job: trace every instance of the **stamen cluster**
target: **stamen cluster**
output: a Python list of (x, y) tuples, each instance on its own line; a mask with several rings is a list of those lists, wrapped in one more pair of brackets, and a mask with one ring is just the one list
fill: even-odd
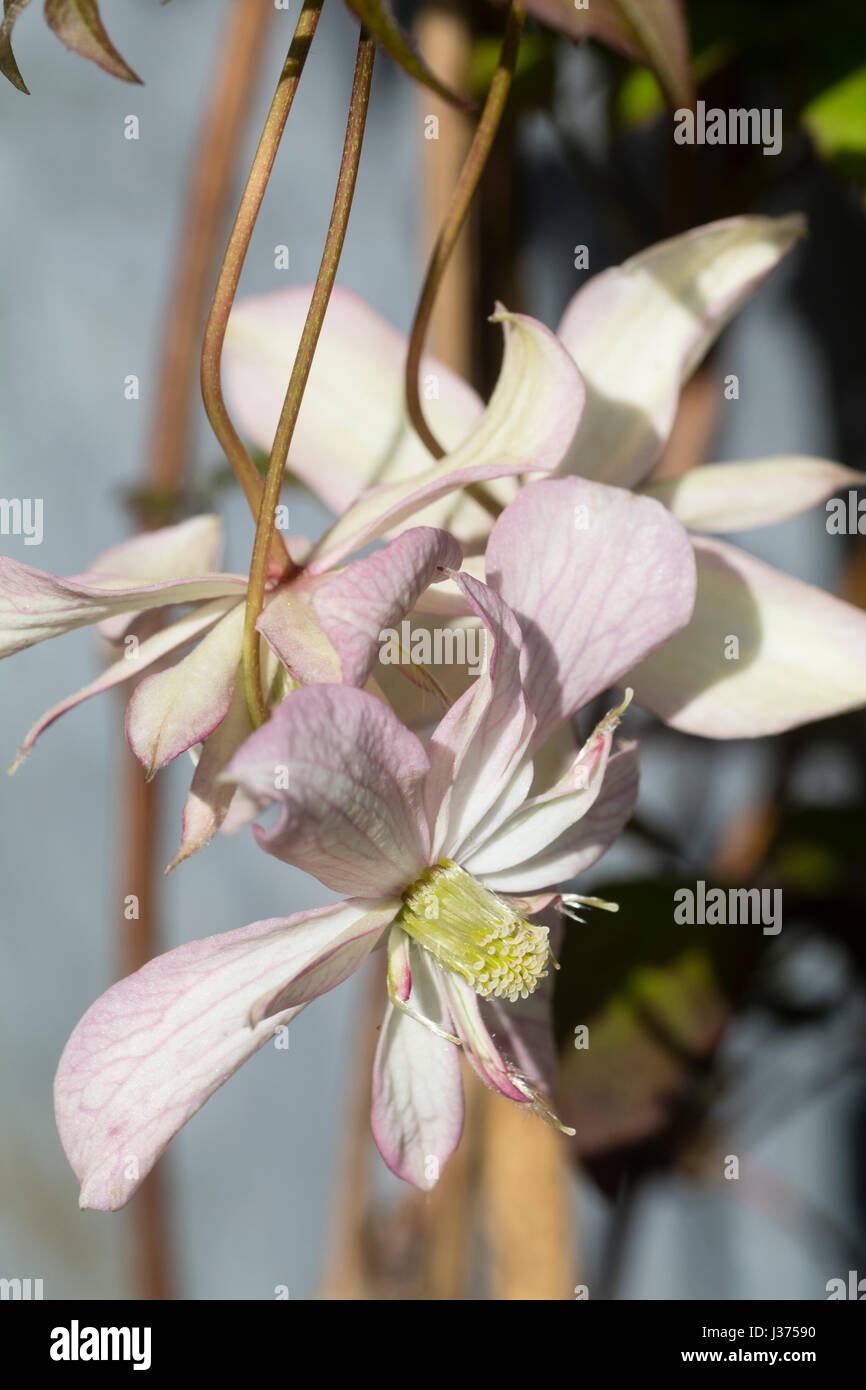
[(454, 861), (444, 860), (428, 869), (404, 894), (398, 924), (444, 966), (463, 976), (482, 998), (501, 998), (511, 1002), (528, 997), (546, 975), (549, 955), (548, 928), (528, 922), (515, 913), (508, 903), (484, 887)]

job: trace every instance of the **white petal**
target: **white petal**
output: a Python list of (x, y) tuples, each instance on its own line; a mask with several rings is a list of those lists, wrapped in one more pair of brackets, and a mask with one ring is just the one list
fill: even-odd
[(181, 753), (206, 738), (223, 719), (229, 708), (240, 656), (245, 606), (237, 603), (181, 662), (144, 680), (136, 687), (127, 709), (125, 725), (129, 746), (151, 775)]
[[(430, 457), (405, 415), (404, 370), (407, 340), (358, 295), (338, 286), (330, 298), (290, 452), (289, 466), (334, 511), (341, 514), (365, 489), (422, 473), (430, 465)], [(310, 286), (300, 286), (238, 300), (230, 317), (223, 361), (226, 395), (242, 430), (262, 450), (269, 453), (310, 300)], [(422, 365), (422, 381), (435, 382), (436, 396), (423, 405), (431, 427), (446, 449), (457, 449), (482, 415), (483, 405), (473, 389), (437, 360), (427, 356)]]
[[(459, 1048), (390, 1004), (386, 1012), (374, 1063), (371, 1122), (374, 1139), (386, 1164), (399, 1177), (425, 1191), (432, 1190), (461, 1137), (464, 1113)], [(409, 1004), (416, 1011), (439, 1025), (442, 1017), (442, 1002), (425, 952), (413, 946), (410, 951), (412, 982)]]
[(680, 477), (663, 480), (643, 488), (643, 493), (663, 503), (686, 528), (699, 532), (731, 532), (769, 525), (796, 516), (843, 489), (851, 489), (866, 483), (866, 475), (826, 460), (804, 456), (781, 456), (761, 460), (707, 465), (691, 469)]
[(601, 273), (580, 290), (566, 310), (558, 332), (580, 368), (586, 382), (587, 398), (582, 423), (562, 470), (625, 486), (635, 485), (647, 474), (671, 432), (681, 387), (734, 313), (805, 231), (803, 218), (797, 215), (784, 217), (737, 217), (699, 227), (649, 248), (619, 266)]
[(478, 836), (461, 862), (468, 871), (487, 882), (487, 875), (509, 870), (542, 854), (581, 821), (593, 806), (602, 789), (614, 735), (622, 711), (616, 708), (601, 721), (559, 782), (549, 790), (527, 800), (501, 825), (490, 835)]
[(866, 613), (817, 588), (779, 572), (722, 541), (694, 537), (698, 569), (698, 593), (692, 622), (622, 680), (634, 688), (636, 699), (678, 729), (714, 738), (748, 738), (774, 733), (866, 705)]
[(73, 1032), (61, 1058), (55, 1082), (55, 1106), (59, 1133), (67, 1156), (82, 1185), (80, 1205), (104, 1210), (120, 1208), (132, 1195), (174, 1135), (227, 1079), (286, 1023), (309, 996), (273, 1016), (251, 1015), (264, 996), (278, 1000), (280, 990), (314, 964), (344, 946), (352, 952), (361, 937), (373, 944), (388, 921), (373, 903), (341, 902), (286, 918), (269, 920), (176, 948), (110, 988), (90, 1009)]
[(34, 745), (38, 737), (60, 716), (90, 697), (135, 678), (162, 658), (181, 648), (216, 624), (233, 605), (233, 600), (221, 599), (203, 605), (158, 631), (139, 645), (134, 656), (125, 656), (107, 668), (95, 680), (49, 709), (30, 729), (10, 770), (14, 772)]
[(503, 365), (491, 401), (475, 430), (457, 450), (408, 480), (384, 485), (364, 495), (348, 510), (315, 547), (309, 565), (310, 573), (319, 573), (414, 516), (431, 503), (466, 485), (514, 474), (549, 472), (559, 464), (580, 420), (584, 392), (579, 373), (567, 353), (550, 332), (534, 319), (500, 310), (495, 317), (504, 325), (506, 344)]
[(121, 614), (136, 614), (160, 607), (242, 595), (247, 583), (243, 577), (230, 575), (207, 575), (199, 577), (130, 583), (126, 579), (99, 575), (85, 575), (62, 579), (5, 557), (0, 557), (0, 657), (7, 656), (55, 636)]
[(634, 810), (637, 799), (639, 777), (637, 744), (628, 742), (610, 756), (600, 794), (586, 814), (574, 824), (568, 827), (536, 856), (482, 876), (484, 885), (494, 891), (506, 894), (533, 894), (544, 888), (572, 879), (598, 861), (623, 831)]

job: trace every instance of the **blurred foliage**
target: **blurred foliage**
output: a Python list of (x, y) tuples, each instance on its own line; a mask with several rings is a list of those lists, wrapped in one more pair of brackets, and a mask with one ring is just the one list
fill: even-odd
[[(509, 98), (510, 112), (547, 105), (550, 99), (555, 69), (555, 40), (551, 34), (540, 31), (527, 33), (521, 43)], [(473, 43), (467, 84), (470, 94), (480, 102), (487, 93), (497, 67), (502, 46), (501, 37), (479, 36)]]
[[(96, 0), (45, 0), (44, 20), (66, 47), (93, 62), (112, 75), (128, 82), (139, 83), (140, 79), (124, 60), (111, 41), (104, 26)], [(0, 19), (0, 71), (16, 88), (24, 93), (29, 92), (16, 62), (11, 45), (12, 30), (19, 15), (29, 4), (31, 0), (4, 0), (2, 21)]]
[[(688, 7), (693, 69), (701, 97), (708, 95), (702, 87), (713, 78), (723, 78), (723, 87), (747, 94), (747, 105), (757, 101), (782, 106), (788, 126), (799, 123), (809, 132), (818, 154), (844, 177), (866, 184), (866, 7), (861, 0), (829, 0), (821, 6), (820, 24), (810, 0), (692, 0)], [(649, 67), (624, 70), (615, 99), (615, 116), (622, 127), (640, 125), (661, 115), (665, 102), (659, 82)]]
[[(674, 891), (690, 881), (681, 874), (676, 878), (667, 875), (634, 881), (612, 882), (592, 887), (594, 895), (620, 904), (616, 916), (596, 917), (567, 930), (556, 985), (557, 1043), (561, 1045), (572, 1038), (574, 1027), (603, 1012), (614, 998), (641, 1001), (653, 1012), (660, 1005), (659, 1027), (665, 1014), (674, 1019), (677, 1011), (659, 990), (665, 971), (689, 958), (692, 973), (698, 970), (704, 982), (716, 980), (727, 993), (735, 988), (739, 947), (728, 927), (699, 926), (687, 927), (673, 922)], [(644, 993), (651, 980), (651, 999)], [(682, 1035), (682, 1046), (688, 1045), (688, 1039)], [(718, 885), (709, 880), (708, 889)]]
[[(567, 931), (555, 993), (556, 1040), (560, 1055), (559, 1114), (577, 1131), (573, 1150), (609, 1196), (615, 1194), (624, 1175), (675, 1162), (681, 1148), (693, 1142), (728, 1084), (718, 1065), (718, 1047), (731, 1020), (743, 1010), (759, 1008), (780, 1028), (802, 1027), (826, 1019), (839, 1000), (793, 991), (777, 967), (780, 959), (810, 939), (824, 938), (842, 948), (854, 977), (866, 977), (866, 937), (862, 931), (866, 901), (866, 790), (862, 797), (840, 806), (788, 804), (776, 809), (774, 831), (758, 864), (740, 886), (783, 890), (783, 933), (765, 936), (760, 924), (687, 925), (674, 922), (675, 891), (704, 879), (707, 889), (733, 887), (681, 858), (681, 867), (644, 880), (593, 885), (594, 894), (620, 903), (618, 918), (592, 919)], [(790, 759), (789, 774), (795, 770), (800, 752), (852, 740), (852, 757), (862, 766), (862, 726), (857, 717), (829, 722), (811, 741), (777, 742), (779, 752)], [(580, 1046), (580, 1025), (587, 1025), (589, 1046)]]
[(702, 0), (688, 0), (688, 19), (693, 52), (700, 52), (720, 42), (732, 45), (745, 69), (758, 75), (770, 74), (785, 82), (798, 109), (862, 63), (866, 36), (866, 9), (861, 0), (824, 0), (818, 8), (812, 0)]
[(693, 98), (693, 85), (689, 62), (688, 40), (683, 13), (683, 0), (593, 0), (579, 4), (574, 0), (524, 0), (527, 10), (543, 22), (554, 27), (573, 39), (594, 38), (638, 61), (645, 61), (654, 72), (674, 104), (689, 104)]
[(28, 89), (21, 74), (14, 56), (11, 44), (12, 31), (19, 15), (31, 0), (4, 0), (3, 9), (3, 16), (0, 20), (0, 71), (20, 91), (28, 94)]
[[(659, 83), (651, 69), (638, 66), (628, 71), (618, 86), (615, 99), (615, 114), (619, 124), (626, 127), (640, 125), (658, 117), (664, 109), (664, 97)], [(731, 41), (720, 40), (692, 57), (692, 67), (696, 82), (700, 85), (722, 70), (736, 55), (736, 47)]]
[[(765, 939), (755, 927), (680, 925), (674, 922), (674, 894), (683, 881), (665, 877), (604, 885), (597, 892), (621, 905), (617, 918), (593, 919), (567, 930), (555, 992), (556, 1037), (561, 1059), (559, 1105), (562, 1120), (576, 1129), (575, 1150), (585, 1157), (643, 1142), (669, 1126), (695, 1075), (704, 1076), (745, 979), (764, 947)], [(575, 1029), (588, 1027), (588, 1046), (581, 1047)]]
[(866, 183), (866, 66), (862, 66), (821, 93), (807, 105), (803, 113), (803, 121), (821, 157), (837, 166), (842, 173), (860, 183)]

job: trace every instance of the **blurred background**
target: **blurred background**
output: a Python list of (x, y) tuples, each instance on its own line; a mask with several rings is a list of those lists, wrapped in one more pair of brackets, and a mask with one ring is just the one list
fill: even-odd
[[(0, 1277), (43, 1278), (46, 1298), (172, 1296), (189, 1299), (570, 1297), (585, 1286), (590, 1298), (825, 1299), (828, 1279), (866, 1276), (863, 887), (866, 834), (866, 748), (862, 713), (757, 743), (714, 743), (673, 733), (637, 712), (629, 717), (642, 742), (642, 791), (637, 824), (579, 887), (621, 902), (619, 917), (571, 929), (556, 996), (561, 1108), (578, 1132), (571, 1145), (475, 1091), (465, 1143), (432, 1200), (407, 1193), (370, 1150), (361, 1063), (374, 1036), (379, 980), (360, 975), (293, 1022), (288, 1051), (266, 1047), (180, 1134), (161, 1165), (161, 1189), (115, 1216), (84, 1212), (54, 1129), (50, 1082), (70, 1028), (134, 955), (123, 913), (131, 782), (122, 747), (122, 700), (102, 695), (54, 725), (14, 779), (0, 783), (3, 865), (0, 1012)], [(860, 3), (763, 4), (688, 5), (699, 92), (711, 105), (782, 107), (786, 123), (783, 153), (770, 160), (753, 148), (675, 149), (655, 78), (626, 55), (529, 27), (512, 106), (437, 322), (437, 349), (487, 389), (496, 373), (498, 336), (482, 322), (496, 297), (553, 325), (585, 279), (659, 238), (730, 213), (806, 211), (811, 236), (752, 299), (690, 384), (661, 471), (676, 473), (697, 462), (805, 452), (866, 468), (866, 223), (863, 194), (866, 153), (866, 26)], [(0, 496), (44, 498), (42, 546), (3, 536), (3, 553), (58, 574), (72, 574), (130, 531), (152, 435), (159, 349), (196, 141), (226, 26), (242, 0), (124, 0), (103, 10), (114, 41), (146, 85), (127, 86), (64, 51), (33, 10), (16, 26), (15, 53), (32, 95), (0, 87)], [(384, 58), (379, 58), (361, 174), (339, 278), (403, 330), (409, 327), (437, 210), (458, 166), (466, 130)], [(250, 251), (241, 293), (313, 280), (336, 181), (357, 28), (341, 2), (327, 1)], [(259, 853), (244, 833), (209, 847), (170, 876), (153, 911), (158, 949), (328, 900), (317, 882)], [(37, 714), (96, 675), (105, 654), (85, 630), (0, 664), (0, 754), (8, 763)], [(864, 540), (828, 535), (824, 508), (737, 542), (776, 566), (866, 606)], [(504, 15), (498, 6), (398, 6), (436, 70), (484, 90)], [(772, 938), (750, 928), (680, 928), (671, 921), (672, 888), (698, 880), (784, 888), (784, 931)], [(253, 530), (243, 498), (229, 486), (195, 394), (188, 462), (190, 505), (216, 507), (226, 520), (229, 570), (247, 569)], [(233, 211), (300, 6), (271, 14), (229, 200)], [(176, 764), (160, 775), (159, 863), (174, 857), (189, 769)], [(317, 535), (328, 515), (302, 488), (290, 488), (293, 530)], [(424, 114), (443, 110), (440, 146), (423, 141)], [(590, 1050), (573, 1048), (576, 1025), (590, 1025)], [(274, 269), (274, 246), (290, 247), (289, 272)], [(726, 374), (740, 376), (740, 399), (724, 400)], [(589, 270), (574, 269), (574, 245), (590, 247)], [(124, 399), (129, 374), (140, 377), (139, 400)], [(123, 138), (127, 116), (138, 116), (139, 139)], [(739, 1179), (723, 1177), (730, 1155), (739, 1157)]]

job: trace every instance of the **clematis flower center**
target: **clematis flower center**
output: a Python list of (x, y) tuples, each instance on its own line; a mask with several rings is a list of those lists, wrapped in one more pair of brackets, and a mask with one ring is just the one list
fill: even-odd
[(463, 976), (482, 998), (502, 998), (512, 1002), (529, 996), (546, 975), (550, 953), (547, 927), (531, 924), (516, 914), (509, 904), (481, 884), (453, 861), (443, 860), (428, 869), (402, 894), (403, 906), (395, 922), (445, 967)]

